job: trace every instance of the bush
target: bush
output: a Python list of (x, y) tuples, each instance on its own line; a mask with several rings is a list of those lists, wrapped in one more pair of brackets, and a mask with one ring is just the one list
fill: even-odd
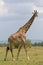
[(19, 43), (15, 43), (14, 46), (14, 48), (18, 48), (19, 47)]
[[(30, 47), (31, 49), (32, 44), (30, 40), (26, 40), (26, 47)], [(14, 48), (18, 48), (20, 43), (19, 42), (15, 44), (14, 43)]]

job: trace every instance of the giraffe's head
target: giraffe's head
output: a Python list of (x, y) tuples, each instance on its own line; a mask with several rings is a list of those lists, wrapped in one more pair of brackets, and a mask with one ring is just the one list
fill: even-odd
[(36, 10), (34, 10), (33, 14), (36, 16), (38, 16), (38, 11)]

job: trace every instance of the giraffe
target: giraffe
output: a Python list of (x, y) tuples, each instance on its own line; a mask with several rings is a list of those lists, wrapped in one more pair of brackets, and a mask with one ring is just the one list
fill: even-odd
[(18, 61), (19, 54), (22, 47), (23, 46), (25, 50), (26, 56), (26, 57), (29, 61), (29, 56), (27, 56), (27, 55), (26, 42), (26, 34), (28, 30), (31, 26), (36, 16), (39, 16), (36, 14), (38, 14), (37, 10), (34, 10), (34, 12), (32, 16), (28, 21), (26, 24), (19, 28), (19, 30), (15, 33), (11, 34), (8, 39), (8, 43), (9, 43), (6, 49), (6, 53), (4, 61), (5, 59), (6, 61), (8, 50), (12, 51), (11, 52), (12, 57), (12, 61), (14, 56), (13, 55), (13, 50), (12, 49), (14, 44), (18, 42), (19, 43), (20, 43), (18, 48), (17, 59)]

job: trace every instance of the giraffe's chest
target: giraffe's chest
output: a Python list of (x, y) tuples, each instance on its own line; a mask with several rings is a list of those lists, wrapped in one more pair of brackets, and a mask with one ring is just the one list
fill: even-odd
[(24, 32), (22, 31), (20, 31), (20, 32), (12, 35), (11, 38), (13, 41), (13, 42), (17, 43), (18, 42), (22, 42), (23, 38), (26, 39), (26, 36)]
[(14, 43), (21, 43), (22, 42), (22, 38), (20, 37), (14, 39)]

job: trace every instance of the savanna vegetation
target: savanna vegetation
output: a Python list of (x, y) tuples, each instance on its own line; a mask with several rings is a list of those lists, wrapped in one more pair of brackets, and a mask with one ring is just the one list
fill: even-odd
[[(33, 47), (29, 48), (30, 47), (27, 48), (28, 54), (28, 55), (30, 58), (30, 60), (28, 62), (23, 48), (21, 50), (18, 61), (14, 60), (16, 61), (12, 61), (12, 59), (10, 51), (8, 53), (7, 60), (5, 62), (4, 59), (5, 55), (6, 47), (0, 47), (0, 65), (43, 65), (43, 47), (39, 46), (41, 47), (38, 46)], [(17, 49), (13, 49), (14, 58), (16, 59), (18, 49), (16, 48)]]
[(6, 51), (6, 48), (7, 44), (3, 43), (5, 44), (0, 44), (0, 65), (43, 65), (43, 42), (38, 43), (40, 42), (36, 43), (36, 41), (33, 45), (30, 40), (27, 40), (26, 42), (27, 52), (28, 50), (28, 55), (30, 58), (30, 60), (28, 62), (24, 51), (24, 48), (22, 48), (20, 53), (18, 61), (16, 61), (16, 59), (18, 48), (17, 50), (18, 46), (15, 45), (14, 50), (13, 48), (13, 52), (15, 60), (13, 61), (12, 62), (12, 57), (10, 51), (8, 53), (7, 60), (5, 62), (4, 59)]

